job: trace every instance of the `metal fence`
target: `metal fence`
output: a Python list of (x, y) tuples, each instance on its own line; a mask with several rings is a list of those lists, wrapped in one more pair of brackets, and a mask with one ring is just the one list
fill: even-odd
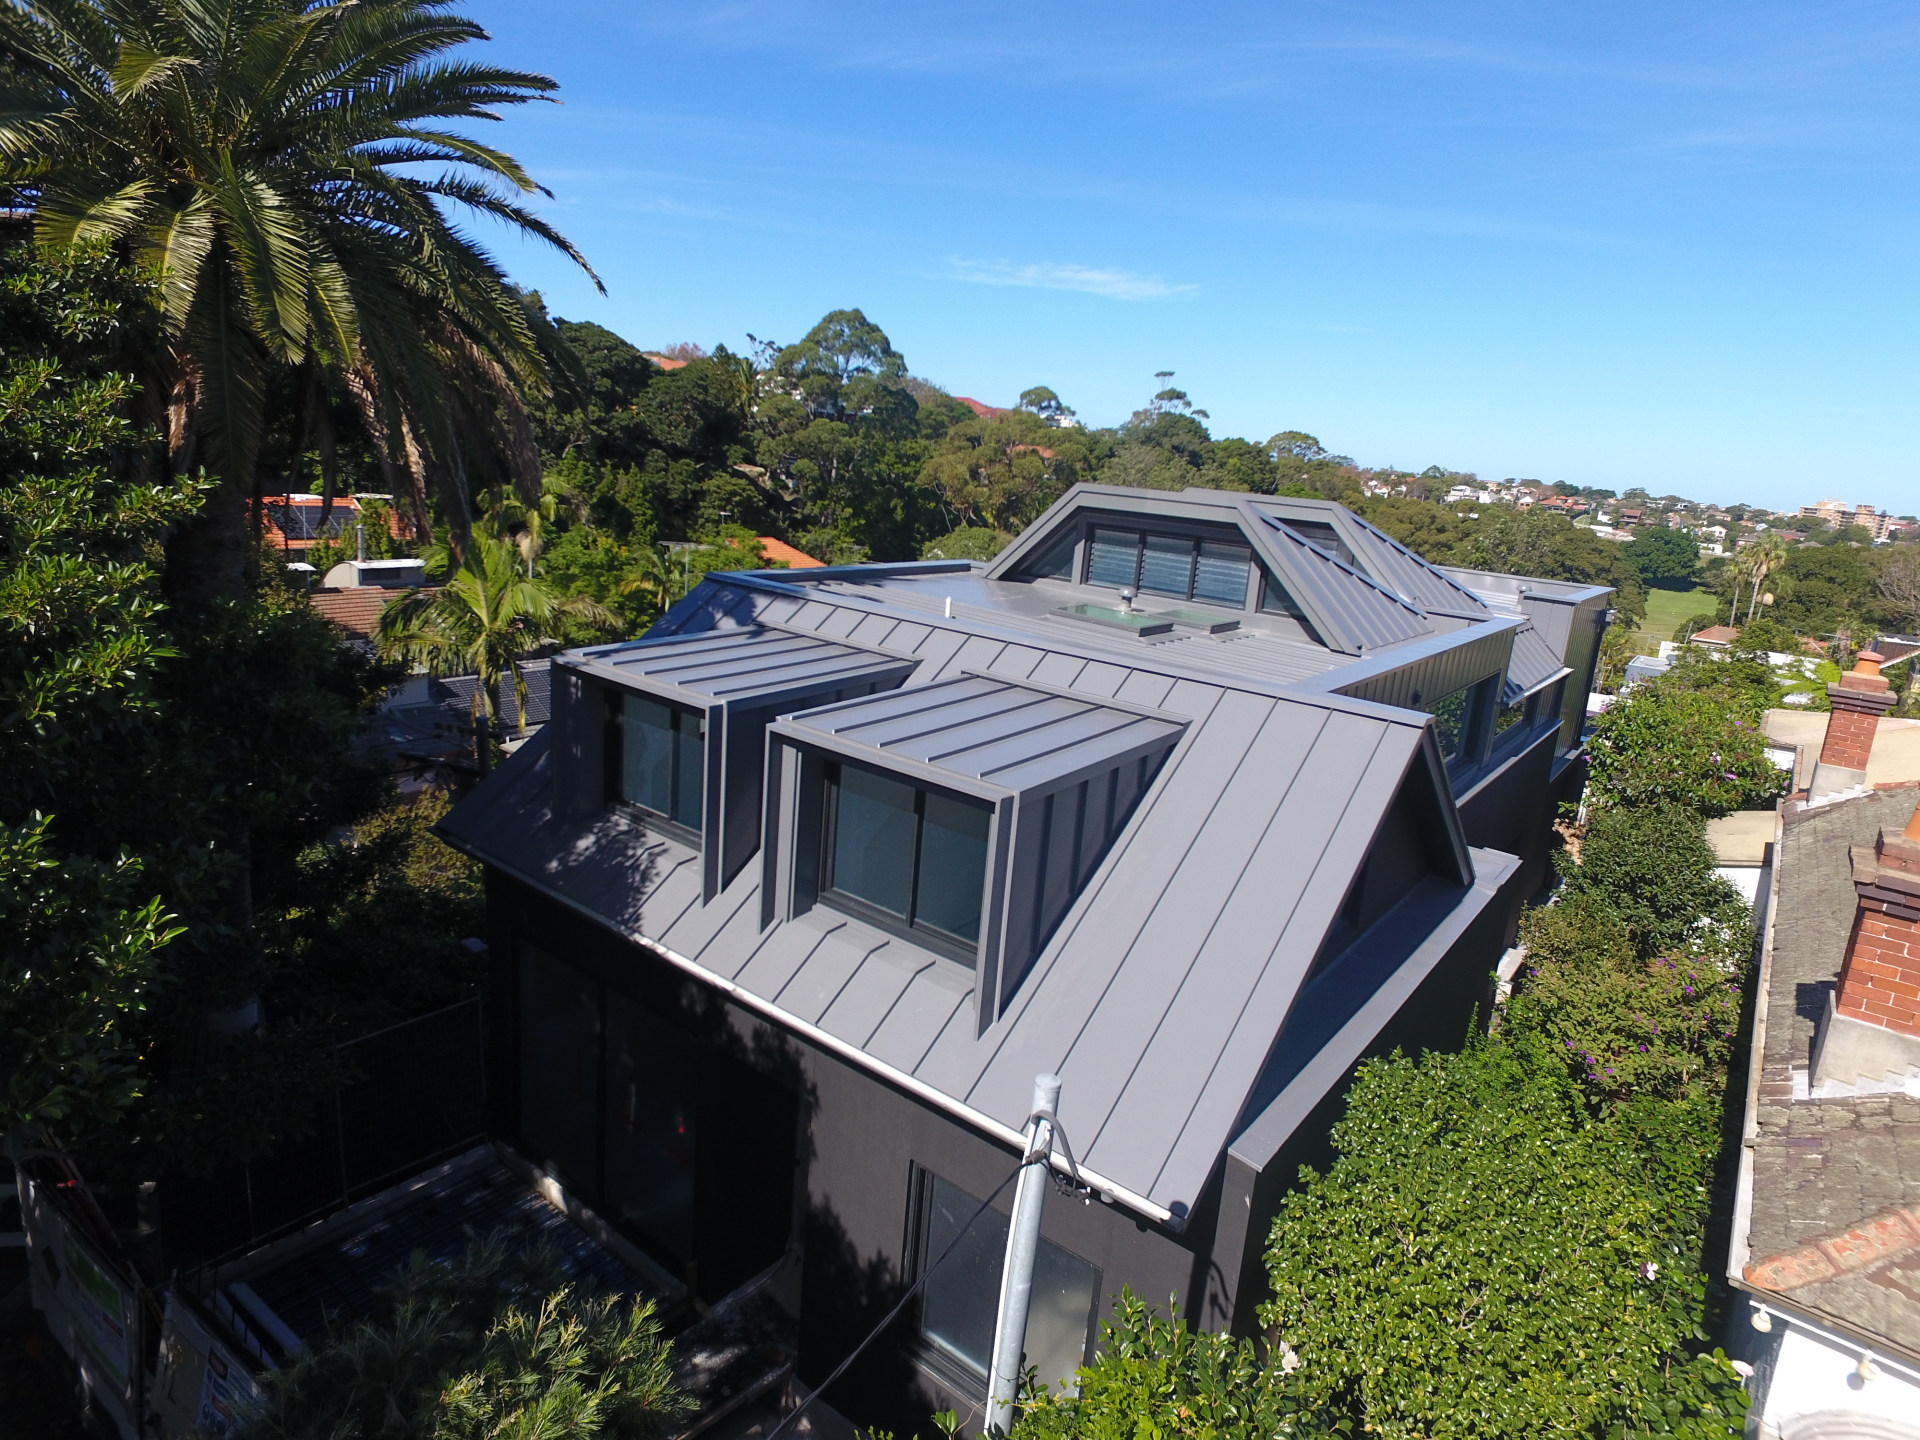
[(335, 1091), (329, 1104), (322, 1103), (313, 1132), (249, 1163), (207, 1176), (169, 1176), (159, 1186), (161, 1236), (167, 1267), (187, 1268), (219, 1261), (342, 1208), (418, 1170), (470, 1147), (485, 1137), (484, 1031), (480, 1002), (474, 998), (341, 1044), (340, 1051), (355, 1079)]

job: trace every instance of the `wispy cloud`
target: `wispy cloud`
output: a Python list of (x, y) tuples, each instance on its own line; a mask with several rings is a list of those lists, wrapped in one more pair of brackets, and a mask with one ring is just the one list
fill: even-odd
[(1018, 265), (1002, 261), (979, 261), (954, 258), (948, 261), (947, 278), (974, 284), (1073, 291), (1124, 300), (1150, 300), (1194, 293), (1198, 287), (1192, 284), (1173, 284), (1158, 276), (1139, 274), (1123, 270), (1068, 264), (1034, 264)]

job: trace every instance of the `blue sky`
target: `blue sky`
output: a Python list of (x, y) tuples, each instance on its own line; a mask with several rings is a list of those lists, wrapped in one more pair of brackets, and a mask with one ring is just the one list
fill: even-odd
[(1093, 425), (1120, 422), (1170, 369), (1222, 435), (1305, 429), (1365, 464), (1452, 468), (1784, 506), (1834, 495), (1911, 513), (1920, 508), (1920, 7), (1889, 4), (1570, 4), (952, 5), (483, 0), (468, 7), (497, 37), (485, 58), (555, 75), (564, 104), (526, 108), (487, 129), (556, 193), (544, 207), (606, 280), (606, 298), (549, 253), (509, 242), (501, 259), (566, 318), (595, 320), (644, 345), (798, 339), (827, 309), (858, 306), (883, 327), (916, 373), (994, 404), (1049, 383)]

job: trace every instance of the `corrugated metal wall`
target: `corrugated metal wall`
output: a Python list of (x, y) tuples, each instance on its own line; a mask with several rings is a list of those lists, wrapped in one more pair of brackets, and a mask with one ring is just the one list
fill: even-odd
[(1490, 675), (1504, 675), (1510, 658), (1513, 629), (1502, 628), (1477, 640), (1411, 661), (1404, 668), (1356, 681), (1352, 686), (1336, 688), (1337, 693), (1408, 709), (1424, 708), (1434, 701)]

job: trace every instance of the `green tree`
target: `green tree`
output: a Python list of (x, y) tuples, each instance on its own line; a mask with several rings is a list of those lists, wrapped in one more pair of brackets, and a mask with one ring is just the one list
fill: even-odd
[(1716, 874), (1717, 861), (1700, 814), (1679, 804), (1659, 803), (1636, 807), (1614, 807), (1597, 810), (1580, 845), (1579, 863), (1563, 867), (1566, 893), (1604, 905), (1622, 921), (1641, 959), (1689, 950), (1737, 955), (1751, 938), (1743, 930), (1750, 917), (1731, 884)]
[(1637, 573), (1642, 583), (1650, 588), (1687, 590), (1694, 584), (1699, 568), (1698, 544), (1691, 536), (1674, 529), (1658, 528), (1642, 528), (1624, 548), (1621, 556)]
[(1727, 693), (1687, 687), (1680, 678), (1662, 677), (1637, 687), (1597, 719), (1588, 746), (1591, 767), (1587, 795), (1590, 803), (1602, 808), (1671, 803), (1692, 809), (1711, 818), (1748, 806), (1766, 804), (1782, 792), (1786, 777), (1768, 758), (1757, 716), (1729, 705)]
[(456, 1262), (430, 1262), (417, 1255), (387, 1288), (374, 1315), (340, 1325), (286, 1368), (268, 1373), (263, 1402), (240, 1417), (235, 1440), (506, 1440), (657, 1440), (692, 1408), (673, 1384), (670, 1351), (649, 1303), (581, 1294), (563, 1282), (559, 1257), (548, 1248), (525, 1249), (504, 1231), (476, 1242)]
[[(565, 621), (576, 618), (611, 624), (615, 618), (597, 603), (580, 596), (559, 596), (545, 581), (523, 574), (519, 551), (511, 541), (479, 539), (437, 589), (414, 590), (387, 606), (376, 625), (375, 639), (382, 656), (442, 676), (473, 674), (477, 679), (471, 710), (477, 723), (483, 712), (490, 726), (498, 726), (503, 696), (501, 685), (510, 680), (516, 696), (516, 713), (524, 714), (528, 691), (520, 663), (541, 647), (554, 643), (555, 632)], [(436, 557), (443, 568), (452, 558), (443, 553)]]
[(1289, 1364), (1274, 1363), (1251, 1341), (1216, 1332), (1196, 1332), (1179, 1318), (1154, 1312), (1129, 1290), (1123, 1290), (1103, 1330), (1097, 1357), (1079, 1372), (1077, 1394), (1038, 1394), (1025, 1405), (1013, 1429), (1013, 1440), (1138, 1440), (1144, 1436), (1226, 1440), (1308, 1440), (1354, 1433), (1349, 1419), (1324, 1401), (1313, 1401)]
[(1087, 462), (1085, 447), (1071, 430), (1056, 430), (1028, 410), (1015, 410), (995, 417), (971, 417), (953, 426), (921, 467), (919, 483), (935, 491), (959, 525), (1016, 534), (1082, 476)]
[(457, 545), (466, 522), (462, 451), (494, 444), (526, 485), (538, 484), (538, 461), (519, 395), (544, 388), (549, 371), (527, 311), (493, 262), (446, 217), (445, 206), (489, 217), (586, 263), (552, 227), (510, 197), (539, 188), (510, 155), (442, 127), (550, 94), (551, 79), (443, 57), (486, 32), (431, 0), (368, 0), (349, 6), (298, 0), (116, 0), (91, 6), (31, 0), (0, 10), (5, 116), (0, 122), (0, 183), (31, 206), (39, 239), (62, 248), (97, 238), (118, 242), (155, 270), (163, 342), (150, 353), (152, 414), (165, 423), (168, 461), (177, 476), (208, 467), (220, 482), (197, 521), (175, 533), (168, 577), (175, 592), (197, 598), (239, 594), (247, 553), (243, 507), (254, 491), (268, 385), (275, 371), (302, 369), (310, 394), (329, 382), (353, 394), (380, 455), (409, 475), (424, 528), (426, 491), (437, 488)]

